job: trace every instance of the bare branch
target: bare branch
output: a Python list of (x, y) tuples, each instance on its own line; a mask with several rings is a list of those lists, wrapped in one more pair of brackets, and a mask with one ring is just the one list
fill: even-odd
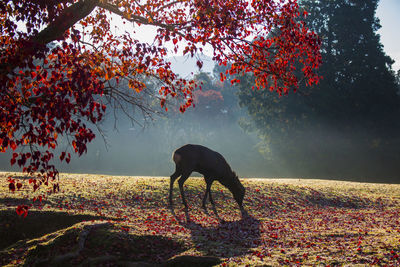
[(118, 6), (111, 4), (105, 1), (101, 1), (96, 5), (107, 10), (115, 14), (120, 16), (130, 22), (135, 23), (139, 23), (147, 25), (151, 25), (156, 26), (170, 30), (174, 30), (177, 26), (181, 26), (183, 24), (166, 24), (159, 22), (155, 21), (151, 21), (147, 18), (132, 14), (127, 15), (122, 11), (118, 8)]

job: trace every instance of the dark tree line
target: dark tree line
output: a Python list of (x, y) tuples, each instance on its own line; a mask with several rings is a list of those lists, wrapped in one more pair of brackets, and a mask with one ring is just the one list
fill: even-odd
[(241, 106), (246, 107), (252, 120), (246, 126), (256, 131), (262, 139), (262, 146), (264, 154), (271, 164), (285, 167), (289, 174), (331, 178), (333, 177), (372, 181), (387, 181), (400, 182), (400, 168), (399, 113), (400, 103), (398, 82), (391, 67), (393, 60), (384, 53), (377, 31), (380, 27), (379, 20), (374, 15), (379, 1), (335, 0), (311, 1), (301, 1), (303, 8), (309, 13), (307, 24), (321, 37), (322, 45), (321, 49), (323, 60), (319, 73), (323, 77), (319, 85), (310, 88), (303, 85), (298, 88), (297, 93), (279, 97), (268, 91), (253, 91), (245, 90), (252, 86), (252, 76), (244, 76), (240, 85), (239, 96)]

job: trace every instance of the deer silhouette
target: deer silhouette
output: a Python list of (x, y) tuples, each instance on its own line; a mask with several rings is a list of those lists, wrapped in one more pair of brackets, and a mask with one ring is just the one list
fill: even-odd
[(201, 145), (187, 144), (174, 151), (172, 158), (175, 163), (176, 170), (170, 177), (169, 205), (173, 211), (173, 203), (172, 199), (173, 195), (173, 186), (176, 179), (180, 176), (178, 182), (182, 201), (185, 207), (185, 212), (188, 212), (188, 207), (185, 197), (183, 185), (192, 172), (197, 172), (203, 175), (206, 183), (206, 191), (202, 203), (202, 207), (207, 214), (206, 202), (208, 197), (217, 216), (218, 216), (211, 193), (211, 187), (213, 182), (217, 180), (231, 192), (240, 209), (243, 217), (246, 213), (243, 207), (243, 200), (245, 193), (245, 189), (235, 172), (232, 171), (229, 165), (221, 154)]

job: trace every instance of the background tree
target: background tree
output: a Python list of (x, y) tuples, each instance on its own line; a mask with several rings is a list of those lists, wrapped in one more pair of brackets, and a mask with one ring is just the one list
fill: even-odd
[(309, 175), (319, 177), (343, 176), (364, 179), (370, 179), (386, 176), (396, 180), (397, 172), (398, 151), (394, 151), (394, 147), (398, 147), (398, 135), (399, 97), (391, 67), (393, 62), (383, 51), (377, 32), (380, 26), (375, 14), (378, 1), (363, 2), (348, 0), (337, 0), (333, 1), (302, 1), (302, 5), (309, 14), (307, 18), (308, 25), (322, 38), (321, 52), (324, 63), (318, 71), (323, 78), (317, 86), (311, 87), (300, 86), (298, 93), (280, 97), (265, 91), (248, 91), (253, 84), (246, 79), (241, 83), (239, 96), (241, 104), (246, 107), (253, 120), (253, 126), (264, 140), (261, 146), (270, 159), (275, 159), (287, 175)]
[(400, 70), (398, 70), (397, 73), (394, 74), (395, 76), (396, 83), (398, 87), (398, 89), (397, 93), (400, 94)]

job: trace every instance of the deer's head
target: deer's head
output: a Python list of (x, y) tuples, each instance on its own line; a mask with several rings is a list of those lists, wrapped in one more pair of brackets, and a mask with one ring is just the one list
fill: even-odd
[(232, 178), (231, 180), (233, 181), (229, 188), (233, 195), (236, 201), (239, 205), (241, 208), (242, 206), (243, 200), (245, 193), (245, 189), (241, 182), (240, 181), (236, 173), (234, 172), (232, 172)]

